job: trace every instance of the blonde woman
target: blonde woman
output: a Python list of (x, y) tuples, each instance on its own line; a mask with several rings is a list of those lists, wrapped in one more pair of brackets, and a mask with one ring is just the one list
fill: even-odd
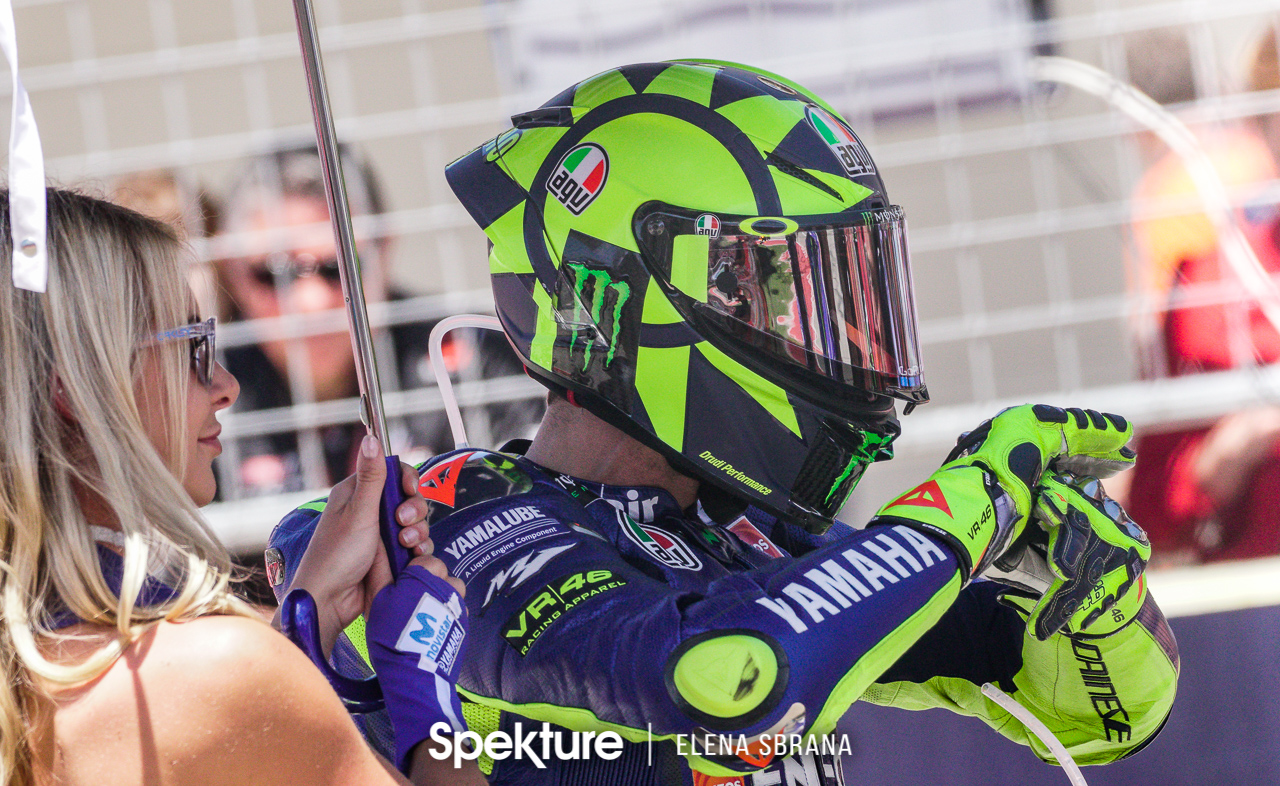
[[(0, 780), (3, 786), (38, 784), (245, 784), (249, 783), (386, 784), (407, 782), (368, 748), (323, 677), (288, 640), (258, 620), (228, 590), (229, 559), (196, 513), (216, 492), (211, 462), (221, 450), (216, 413), (236, 401), (237, 381), (212, 359), (212, 322), (200, 323), (182, 273), (184, 249), (165, 225), (104, 201), (51, 188), (48, 193), (50, 282), (47, 295), (13, 288), (7, 193), (0, 192), (0, 659)], [(376, 441), (364, 447), (357, 474), (335, 488), (313, 547), (300, 567), (294, 586), (307, 588), (318, 601), (326, 644), (390, 582), (375, 523), (385, 469)], [(404, 477), (410, 497), (398, 511), (412, 522), (401, 542), (418, 548), (411, 574), (447, 574), (431, 552), (414, 472)], [(412, 775), (415, 783), (458, 782), (434, 778), (425, 755)], [(378, 598), (391, 597), (409, 582), (401, 581)]]

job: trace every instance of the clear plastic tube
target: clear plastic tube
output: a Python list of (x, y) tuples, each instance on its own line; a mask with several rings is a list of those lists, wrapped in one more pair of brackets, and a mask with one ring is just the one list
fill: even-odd
[(455, 329), (468, 327), (502, 331), (501, 322), (497, 317), (483, 315), (465, 314), (448, 317), (442, 320), (433, 327), (429, 337), (429, 358), (442, 398), (444, 407), (455, 442), (455, 449), (469, 447), (466, 436), (464, 423), (443, 356), (442, 347), (444, 335)]
[(1152, 131), (1181, 158), (1215, 230), (1223, 256), (1234, 273), (1258, 300), (1258, 304), (1265, 317), (1275, 329), (1280, 330), (1280, 289), (1260, 262), (1241, 229), (1239, 220), (1232, 208), (1223, 182), (1197, 138), (1180, 120), (1136, 88), (1091, 65), (1063, 57), (1042, 56), (1031, 60), (1032, 74), (1038, 80), (1068, 85), (1100, 98)]
[(981, 689), (982, 693), (1019, 720), (1048, 747), (1064, 770), (1073, 786), (1088, 786), (1078, 766), (1062, 744), (1040, 720), (998, 688), (990, 683), (985, 683)]

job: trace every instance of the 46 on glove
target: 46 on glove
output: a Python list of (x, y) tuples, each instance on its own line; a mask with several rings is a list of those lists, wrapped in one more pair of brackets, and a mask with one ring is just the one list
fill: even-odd
[(1061, 474), (1044, 476), (1037, 489), (1037, 503), (1032, 516), (1037, 526), (1029, 527), (1029, 537), (1009, 552), (1018, 562), (1013, 573), (1006, 573), (997, 567), (987, 572), (987, 577), (1010, 585), (1038, 600), (1031, 608), (1010, 598), (1016, 606), (1029, 613), (1028, 626), (1037, 638), (1044, 641), (1057, 632), (1103, 636), (1113, 633), (1133, 620), (1145, 599), (1146, 589), (1142, 575), (1152, 551), (1145, 533), (1103, 489), (1098, 479)]
[(1024, 533), (1034, 504), (1036, 487), (1047, 468), (1109, 476), (1133, 464), (1136, 454), (1126, 446), (1134, 434), (1131, 426), (1123, 417), (1079, 409), (1065, 409), (1044, 405), (1024, 405), (1007, 409), (961, 436), (941, 468), (925, 482), (881, 508), (870, 524), (900, 523), (934, 534), (949, 542), (961, 560), (964, 579), (986, 573), (993, 564), (1008, 571), (1015, 569), (1016, 559), (1026, 553)]
[(367, 631), (370, 657), (382, 689), (395, 734), (396, 765), (403, 773), (408, 771), (410, 754), (416, 744), (429, 737), (432, 726), (443, 721), (459, 732), (466, 730), (456, 686), (467, 628), (467, 610), (458, 592), (447, 582), (415, 563), (410, 563), (395, 583), (384, 588), (375, 597), (370, 608)]

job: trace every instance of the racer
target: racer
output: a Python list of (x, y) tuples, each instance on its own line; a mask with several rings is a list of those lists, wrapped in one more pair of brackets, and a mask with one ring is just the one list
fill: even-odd
[[(497, 315), (530, 374), (550, 388), (548, 412), (533, 442), (447, 453), (420, 467), (435, 554), (466, 584), (471, 633), (458, 684), (469, 726), (480, 734), (545, 721), (570, 730), (616, 731), (629, 741), (618, 759), (552, 757), (543, 770), (527, 758), (480, 762), (491, 783), (716, 784), (842, 784), (838, 756), (828, 751), (778, 749), (769, 741), (790, 733), (817, 740), (858, 698), (913, 709), (940, 706), (977, 717), (1051, 761), (1050, 751), (979, 690), (990, 681), (1046, 724), (1080, 763), (1105, 763), (1133, 753), (1154, 738), (1173, 704), (1178, 664), (1174, 639), (1141, 578), (1150, 545), (1094, 479), (1133, 464), (1132, 427), (1118, 416), (1041, 406), (1009, 409), (964, 436), (939, 472), (889, 503), (861, 530), (832, 521), (871, 462), (889, 458), (899, 428), (893, 402), (925, 403), (902, 211), (890, 203), (874, 162), (841, 117), (817, 96), (783, 77), (727, 62), (683, 61), (622, 67), (588, 79), (513, 121), (514, 128), (449, 165), (447, 180), (493, 244), (490, 258)], [(322, 504), (287, 516), (271, 538), (284, 589)], [(393, 716), (399, 752), (423, 740), (421, 724)], [(395, 646), (375, 631), (374, 650)]]

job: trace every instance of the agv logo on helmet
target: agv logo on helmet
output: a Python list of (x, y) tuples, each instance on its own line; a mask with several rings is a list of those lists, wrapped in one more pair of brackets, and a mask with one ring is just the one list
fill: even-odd
[(704, 235), (714, 239), (720, 236), (721, 223), (719, 218), (713, 214), (705, 213), (698, 216), (695, 225), (695, 235)]
[(584, 143), (571, 149), (560, 159), (547, 185), (547, 190), (575, 216), (580, 215), (601, 192), (607, 182), (609, 167), (608, 156), (602, 147), (593, 143)]
[(858, 138), (846, 127), (825, 110), (813, 105), (807, 105), (806, 115), (810, 123), (839, 160), (846, 174), (851, 177), (876, 174), (875, 166), (869, 154)]

